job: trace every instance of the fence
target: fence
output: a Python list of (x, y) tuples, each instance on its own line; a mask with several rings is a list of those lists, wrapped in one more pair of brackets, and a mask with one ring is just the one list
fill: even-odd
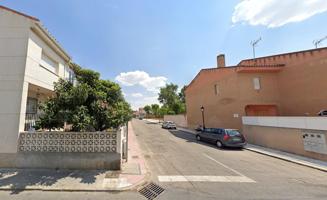
[(112, 132), (40, 132), (32, 133), (26, 132), (20, 133), (18, 151), (21, 152), (80, 152), (95, 153), (99, 152), (103, 153), (108, 152), (121, 152), (120, 148), (121, 148), (121, 133), (118, 131), (114, 131)]
[(26, 114), (25, 117), (25, 124), (24, 131), (27, 131), (34, 130), (34, 126), (36, 125), (36, 121), (39, 119), (40, 115), (41, 114)]

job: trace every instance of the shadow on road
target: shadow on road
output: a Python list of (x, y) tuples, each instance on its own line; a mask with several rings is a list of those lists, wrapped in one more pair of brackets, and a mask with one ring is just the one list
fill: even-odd
[(180, 130), (169, 130), (170, 133), (176, 137), (186, 140), (188, 142), (196, 143), (199, 144), (204, 145), (209, 147), (214, 148), (218, 150), (227, 151), (241, 151), (244, 149), (240, 148), (237, 148), (225, 147), (221, 149), (218, 149), (214, 144), (208, 143), (201, 141), (197, 141), (194, 134)]
[(76, 179), (80, 179), (79, 182), (86, 184), (93, 184), (96, 180), (96, 176), (104, 172), (105, 171), (97, 170), (84, 171), (76, 170), (66, 170), (44, 169), (0, 169), (0, 187), (5, 188), (11, 190), (11, 194), (17, 194), (21, 192), (28, 187), (38, 187), (51, 186), (57, 183), (61, 179), (68, 178), (68, 177)]

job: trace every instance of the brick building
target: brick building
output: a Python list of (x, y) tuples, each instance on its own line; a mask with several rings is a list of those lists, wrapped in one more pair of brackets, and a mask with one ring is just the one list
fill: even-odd
[(191, 82), (185, 92), (186, 98), (188, 126), (195, 127), (202, 124), (202, 113), (200, 108), (204, 106), (204, 117), (206, 127), (212, 127), (241, 128), (241, 116), (302, 116), (306, 115), (313, 116), (323, 109), (327, 109), (327, 85), (325, 82), (325, 76), (327, 73), (327, 48), (321, 48), (303, 51), (274, 55), (254, 59), (242, 60), (237, 66), (225, 66), (225, 56), (221, 55), (217, 56), (217, 68), (202, 69)]

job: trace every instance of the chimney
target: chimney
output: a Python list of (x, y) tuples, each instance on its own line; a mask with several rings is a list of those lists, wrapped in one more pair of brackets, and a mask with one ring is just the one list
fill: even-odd
[(225, 55), (223, 54), (221, 54), (217, 56), (217, 68), (225, 67)]

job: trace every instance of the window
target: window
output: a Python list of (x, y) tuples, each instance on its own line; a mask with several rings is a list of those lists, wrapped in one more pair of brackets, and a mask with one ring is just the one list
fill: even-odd
[(260, 78), (256, 77), (257, 78), (253, 78), (253, 83), (255, 91), (256, 90), (260, 90), (261, 88), (260, 82)]
[(230, 136), (240, 136), (241, 134), (236, 130), (226, 130), (226, 133)]
[(66, 66), (65, 67), (65, 76), (66, 80), (67, 80), (72, 83), (74, 83), (75, 79), (75, 75), (74, 71), (70, 68)]
[(219, 95), (219, 87), (217, 83), (216, 85), (215, 83), (214, 88), (215, 95)]
[(43, 52), (42, 51), (41, 62), (42, 63), (40, 63), (43, 68), (45, 68), (51, 72), (55, 74), (57, 74), (58, 64), (57, 62), (56, 62), (48, 56)]
[(28, 97), (27, 101), (26, 112), (28, 114), (36, 114), (37, 112), (37, 108), (38, 100), (36, 98), (32, 98)]

